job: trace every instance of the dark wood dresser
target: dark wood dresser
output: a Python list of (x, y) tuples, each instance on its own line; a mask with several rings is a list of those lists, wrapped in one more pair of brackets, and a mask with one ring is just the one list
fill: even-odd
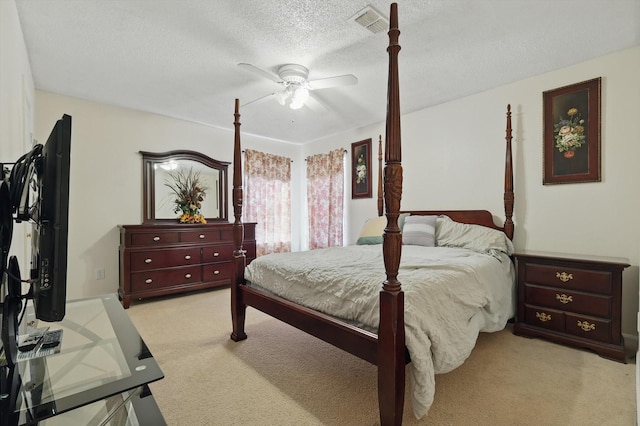
[(556, 342), (592, 350), (603, 357), (626, 363), (621, 327), (622, 271), (630, 266), (627, 259), (595, 256), (569, 255), (554, 253), (525, 251), (513, 254), (517, 261), (518, 279), (518, 300), (516, 321), (514, 327), (514, 334), (531, 337), (543, 337)]
[[(125, 308), (129, 308), (132, 297), (139, 299), (199, 289), (229, 285), (232, 271), (233, 239), (233, 226), (230, 222), (202, 224), (166, 224), (120, 225), (119, 267), (120, 273), (118, 294)], [(245, 223), (243, 248), (246, 250), (247, 264), (256, 257), (255, 223)]]

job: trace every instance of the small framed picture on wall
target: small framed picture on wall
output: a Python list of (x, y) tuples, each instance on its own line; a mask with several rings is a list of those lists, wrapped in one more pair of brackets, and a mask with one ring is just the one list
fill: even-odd
[(372, 141), (371, 138), (357, 142), (351, 144), (352, 160), (352, 199), (365, 198), (372, 198), (372, 192), (371, 169), (372, 166), (371, 157)]
[(577, 183), (582, 182), (601, 182), (601, 114), (601, 77), (543, 92), (543, 109), (544, 171), (543, 184)]

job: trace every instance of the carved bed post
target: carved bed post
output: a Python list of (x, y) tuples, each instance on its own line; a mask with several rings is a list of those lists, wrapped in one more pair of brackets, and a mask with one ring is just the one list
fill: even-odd
[(244, 271), (246, 264), (246, 256), (242, 246), (244, 237), (244, 227), (241, 220), (242, 212), (243, 195), (242, 180), (242, 171), (239, 112), (239, 100), (235, 98), (234, 126), (235, 130), (234, 147), (233, 174), (233, 191), (232, 195), (234, 211), (233, 238), (234, 249), (233, 254), (233, 265), (231, 279), (231, 298), (232, 330), (231, 339), (235, 341), (245, 340), (247, 336), (244, 330), (245, 320), (246, 306), (243, 301), (239, 286), (243, 283), (244, 277)]
[(382, 137), (383, 136), (379, 135), (378, 160), (378, 193), (377, 200), (378, 216), (382, 216), (384, 213), (383, 190), (382, 167), (382, 160), (383, 156), (382, 149)]
[(380, 296), (380, 322), (378, 332), (378, 393), (381, 425), (401, 425), (404, 401), (405, 371), (404, 294), (401, 289), (401, 283), (397, 280), (402, 246), (402, 235), (398, 225), (398, 220), (402, 191), (402, 176), (399, 97), (398, 62), (398, 53), (400, 49), (398, 42), (399, 33), (397, 11), (397, 3), (392, 3), (390, 13), (389, 45), (387, 49), (389, 56), (388, 98), (386, 132), (384, 180), (384, 201), (387, 219), (387, 224), (383, 236), (383, 252), (386, 276)]
[(514, 231), (514, 224), (512, 220), (514, 202), (513, 181), (512, 150), (512, 136), (511, 113), (511, 107), (509, 103), (507, 106), (506, 141), (505, 175), (504, 190), (504, 205), (506, 218), (503, 226), (505, 234), (511, 239), (513, 239)]

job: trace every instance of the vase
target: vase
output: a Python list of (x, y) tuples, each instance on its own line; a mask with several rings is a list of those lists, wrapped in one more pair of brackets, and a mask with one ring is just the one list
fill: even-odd
[(575, 154), (575, 151), (571, 150), (569, 151), (565, 151), (563, 154), (564, 157), (570, 159), (568, 158), (573, 158)]

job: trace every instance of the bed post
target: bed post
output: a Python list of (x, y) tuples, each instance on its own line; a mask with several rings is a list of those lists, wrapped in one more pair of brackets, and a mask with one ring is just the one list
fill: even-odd
[(509, 103), (507, 106), (506, 139), (505, 177), (504, 186), (504, 206), (506, 219), (503, 226), (505, 234), (511, 239), (513, 239), (514, 231), (514, 224), (512, 220), (514, 202), (513, 181), (512, 150), (512, 136), (511, 113), (511, 107)]
[(400, 49), (398, 42), (399, 33), (396, 3), (392, 3), (390, 13), (389, 45), (387, 49), (389, 57), (388, 96), (385, 153), (384, 184), (384, 201), (387, 219), (387, 224), (383, 236), (383, 252), (386, 276), (380, 296), (380, 320), (378, 332), (378, 395), (381, 425), (401, 425), (404, 401), (405, 371), (404, 294), (401, 289), (401, 283), (397, 280), (402, 246), (402, 235), (398, 225), (402, 187), (400, 120), (398, 66), (398, 53)]
[(383, 152), (382, 151), (382, 137), (383, 136), (379, 135), (378, 160), (378, 191), (377, 200), (378, 216), (382, 216), (384, 213), (383, 190), (382, 167)]
[(233, 226), (233, 242), (234, 246), (233, 257), (233, 265), (231, 279), (231, 301), (232, 327), (231, 339), (235, 341), (245, 340), (247, 337), (244, 330), (246, 307), (242, 299), (242, 295), (239, 287), (242, 283), (244, 278), (244, 271), (246, 264), (246, 256), (242, 246), (244, 235), (244, 228), (241, 220), (243, 199), (242, 176), (241, 145), (240, 141), (239, 100), (235, 98), (234, 126), (235, 130), (233, 166), (233, 191), (232, 196), (235, 220)]

